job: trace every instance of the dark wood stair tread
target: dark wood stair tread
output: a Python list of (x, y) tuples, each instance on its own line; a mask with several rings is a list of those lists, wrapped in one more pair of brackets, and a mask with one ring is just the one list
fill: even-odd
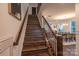
[(25, 37), (24, 43), (26, 41), (27, 42), (32, 41), (36, 41), (45, 40), (43, 38), (37, 37), (38, 38), (34, 37), (30, 38), (32, 37)]
[[(46, 43), (44, 39), (44, 32), (42, 28), (41, 29), (39, 21), (37, 17), (38, 16), (35, 16), (29, 15), (27, 23), (27, 28), (26, 29), (24, 41), (23, 46), (22, 55), (28, 55), (30, 52), (31, 50), (34, 54), (36, 51), (37, 50), (41, 52), (39, 53), (43, 53), (43, 52), (42, 50), (45, 49), (47, 50), (48, 48), (46, 45)], [(46, 53), (48, 55), (46, 50), (44, 53)], [(28, 53), (27, 54), (27, 52), (28, 52)]]
[(32, 51), (36, 50), (47, 49), (47, 47), (45, 46), (31, 46), (27, 47), (24, 47), (23, 51)]
[(47, 49), (42, 49), (40, 50), (28, 51), (21, 52), (23, 53), (22, 56), (49, 56)]
[(28, 43), (39, 43), (40, 42), (41, 43), (46, 41), (44, 40), (32, 40), (30, 41), (24, 40)]

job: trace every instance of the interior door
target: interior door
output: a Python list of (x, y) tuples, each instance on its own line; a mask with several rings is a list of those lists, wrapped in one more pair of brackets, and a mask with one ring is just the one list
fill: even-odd
[(36, 15), (36, 7), (32, 7), (32, 15)]

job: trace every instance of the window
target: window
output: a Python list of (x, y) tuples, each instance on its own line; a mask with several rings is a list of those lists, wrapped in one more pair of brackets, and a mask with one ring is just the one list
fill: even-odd
[(72, 33), (76, 32), (76, 22), (75, 21), (71, 21), (71, 32), (74, 32)]

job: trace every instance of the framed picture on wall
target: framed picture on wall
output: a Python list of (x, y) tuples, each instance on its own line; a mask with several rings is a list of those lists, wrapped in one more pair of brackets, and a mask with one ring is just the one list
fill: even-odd
[(9, 14), (16, 18), (16, 19), (21, 20), (21, 3), (9, 3), (8, 6), (8, 10)]

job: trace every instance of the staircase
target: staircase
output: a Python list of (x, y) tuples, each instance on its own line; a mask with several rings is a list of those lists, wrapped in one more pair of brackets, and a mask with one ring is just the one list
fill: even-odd
[(25, 35), (24, 44), (23, 45), (22, 56), (48, 56), (49, 55), (48, 52), (48, 48), (46, 47), (46, 43), (44, 37), (44, 32), (42, 28), (40, 26), (37, 16), (35, 16), (29, 15), (28, 18), (27, 27)]

